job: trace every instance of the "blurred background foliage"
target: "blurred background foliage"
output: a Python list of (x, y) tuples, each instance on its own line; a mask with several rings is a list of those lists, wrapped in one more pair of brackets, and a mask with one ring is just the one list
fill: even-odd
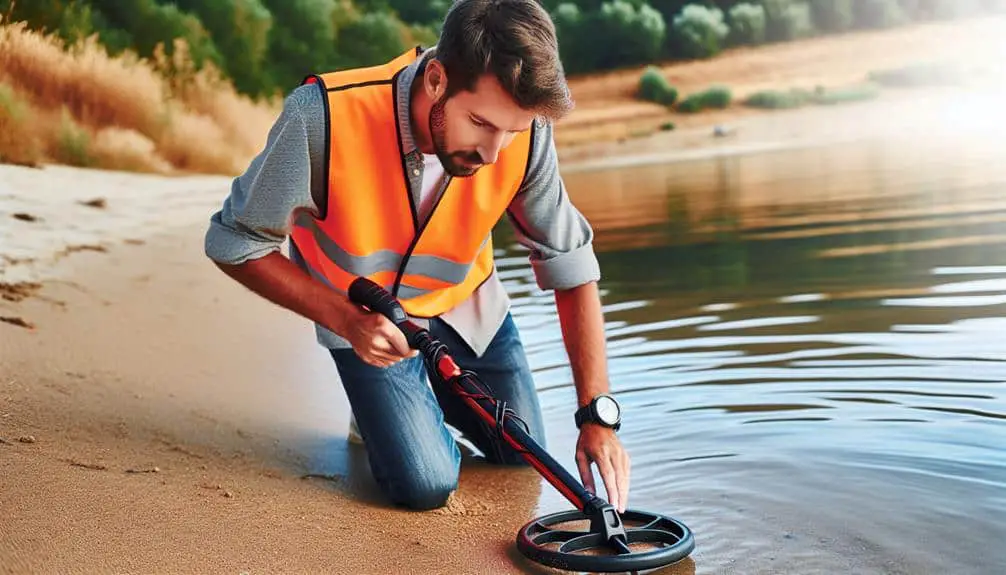
[[(450, 0), (0, 0), (0, 10), (6, 22), (23, 21), (33, 30), (55, 34), (70, 44), (94, 35), (111, 56), (128, 49), (143, 57), (152, 57), (160, 45), (170, 57), (177, 38), (184, 40), (193, 65), (198, 69), (210, 63), (232, 81), (238, 92), (255, 98), (287, 93), (309, 73), (382, 62), (414, 45), (433, 45)], [(712, 57), (727, 48), (779, 42), (818, 35), (891, 27), (926, 20), (954, 18), (1004, 10), (1006, 0), (541, 0), (557, 26), (564, 64), (569, 74), (587, 73), (655, 62)]]

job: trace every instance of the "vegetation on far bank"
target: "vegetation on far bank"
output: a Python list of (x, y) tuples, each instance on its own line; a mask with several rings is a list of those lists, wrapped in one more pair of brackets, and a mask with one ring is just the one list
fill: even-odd
[[(233, 174), (239, 172), (260, 147), (283, 98), (308, 73), (380, 62), (413, 46), (433, 44), (450, 0), (0, 0), (0, 161), (27, 164), (48, 162), (169, 173), (177, 171)], [(571, 75), (651, 64), (710, 58), (729, 48), (754, 46), (856, 30), (870, 30), (1006, 10), (1005, 0), (540, 0), (556, 22), (564, 65)], [(655, 66), (642, 69), (637, 97), (688, 114), (740, 104), (773, 109), (865, 99), (876, 95), (880, 85), (912, 85), (931, 78), (932, 70), (882, 71), (850, 87), (789, 86), (745, 96), (737, 103), (729, 85), (713, 85), (694, 93), (680, 93)]]
[(170, 59), (159, 49), (151, 59), (140, 59), (128, 52), (112, 57), (92, 39), (83, 41), (69, 50), (57, 37), (28, 30), (22, 22), (0, 26), (0, 161), (32, 166), (47, 163), (160, 173), (186, 172), (228, 174), (238, 173), (258, 150), (276, 114), (275, 104), (256, 102), (234, 90), (231, 84), (210, 68), (194, 71), (181, 44)]

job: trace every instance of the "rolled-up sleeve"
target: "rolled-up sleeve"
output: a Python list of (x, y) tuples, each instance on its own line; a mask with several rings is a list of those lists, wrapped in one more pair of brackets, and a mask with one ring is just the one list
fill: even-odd
[(240, 264), (279, 250), (291, 231), (292, 215), (297, 208), (316, 209), (311, 190), (311, 169), (312, 153), (305, 114), (315, 103), (317, 88), (311, 84), (296, 89), (285, 99), (282, 111), (271, 128), (263, 149), (250, 163), (246, 171), (232, 181), (230, 192), (223, 202), (222, 208), (211, 216), (204, 244), (205, 254), (212, 260), (226, 264)]
[(545, 122), (535, 127), (529, 167), (524, 183), (512, 201), (507, 212), (519, 242), (530, 250), (529, 259), (539, 287), (546, 290), (559, 290), (568, 289), (600, 279), (600, 267), (593, 249), (593, 231), (588, 221), (570, 200), (558, 167), (558, 156), (553, 137), (552, 123)]

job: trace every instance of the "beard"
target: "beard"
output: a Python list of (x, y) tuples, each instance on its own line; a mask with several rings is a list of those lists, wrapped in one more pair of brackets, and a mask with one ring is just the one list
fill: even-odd
[(477, 151), (466, 152), (462, 151), (452, 153), (448, 151), (446, 143), (446, 127), (445, 98), (442, 98), (433, 104), (429, 117), (429, 128), (435, 153), (447, 174), (453, 177), (465, 177), (473, 175), (484, 163)]

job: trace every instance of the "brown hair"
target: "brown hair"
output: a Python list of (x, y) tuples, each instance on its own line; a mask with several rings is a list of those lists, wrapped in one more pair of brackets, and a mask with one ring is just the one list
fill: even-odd
[(491, 72), (522, 109), (531, 110), (552, 120), (560, 119), (572, 109), (574, 104), (567, 85), (559, 54), (555, 27), (549, 15), (537, 0), (455, 0), (445, 17), (435, 55), (445, 68), (448, 80), (447, 94), (451, 95), (461, 90), (471, 90), (482, 75)]

